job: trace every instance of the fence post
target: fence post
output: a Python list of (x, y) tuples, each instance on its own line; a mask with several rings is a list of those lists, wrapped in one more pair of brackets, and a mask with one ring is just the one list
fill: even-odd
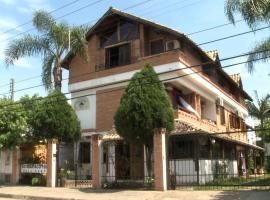
[(55, 187), (56, 185), (56, 151), (56, 146), (57, 140), (53, 139), (51, 139), (47, 141), (47, 187)]
[(18, 151), (15, 147), (12, 152), (12, 172), (11, 181), (12, 185), (13, 185), (17, 184), (19, 177), (19, 166), (18, 162), (19, 156), (19, 149)]
[(98, 135), (94, 135), (93, 137), (92, 135), (92, 174), (93, 184), (93, 188), (97, 189), (101, 188), (101, 179), (100, 162), (100, 155), (101, 141), (99, 136)]
[(153, 138), (153, 142), (154, 164), (154, 172), (155, 186), (155, 190), (162, 191), (168, 190), (167, 189), (167, 173), (166, 164), (167, 160), (166, 153), (166, 138), (165, 140), (166, 129), (159, 129), (155, 131)]

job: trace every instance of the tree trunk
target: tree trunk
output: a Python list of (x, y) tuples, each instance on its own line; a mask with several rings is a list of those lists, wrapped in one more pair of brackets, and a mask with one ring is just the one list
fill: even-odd
[(145, 144), (146, 156), (146, 164), (148, 175), (147, 173), (148, 177), (146, 178), (151, 178), (153, 177), (152, 162), (153, 149), (153, 145), (151, 144)]
[(55, 88), (59, 89), (61, 92), (61, 88), (62, 84), (61, 86), (62, 78), (62, 70), (60, 64), (57, 64), (54, 68), (53, 72), (54, 78), (54, 84)]

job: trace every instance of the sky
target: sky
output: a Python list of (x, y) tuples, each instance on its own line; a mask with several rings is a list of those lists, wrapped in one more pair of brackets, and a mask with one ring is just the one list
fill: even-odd
[[(26, 57), (17, 61), (14, 66), (6, 66), (4, 60), (4, 52), (9, 42), (22, 36), (26, 31), (32, 30), (26, 33), (32, 34), (36, 34), (31, 23), (32, 15), (35, 10), (42, 9), (49, 11), (62, 7), (70, 2), (70, 5), (51, 13), (56, 18), (61, 18), (57, 21), (64, 21), (71, 24), (78, 25), (86, 23), (92, 24), (111, 6), (134, 14), (173, 28), (178, 30), (188, 35), (192, 40), (198, 44), (250, 30), (243, 21), (234, 25), (230, 25), (196, 34), (190, 35), (189, 34), (197, 31), (227, 23), (229, 22), (224, 14), (224, 0), (148, 0), (150, 1), (142, 0), (77, 0), (60, 0), (56, 1), (50, 0), (0, 0), (0, 98), (3, 94), (8, 95), (9, 89), (9, 83), (11, 78), (15, 78), (15, 99), (19, 99), (23, 95), (27, 94), (31, 95), (37, 93), (43, 96), (46, 92), (41, 85), (41, 57)], [(269, 35), (269, 29), (249, 34), (200, 46), (204, 51), (213, 50), (218, 50), (220, 59), (236, 55), (250, 51), (254, 44)], [(256, 70), (252, 75), (248, 73), (245, 65), (234, 66), (226, 69), (229, 74), (240, 73), (241, 75), (244, 88), (251, 96), (254, 96), (254, 90), (257, 90), (260, 96), (265, 95), (269, 92), (270, 78), (270, 68), (267, 63), (260, 63), (256, 65)], [(224, 62), (221, 64), (226, 65), (245, 61), (246, 57), (242, 57)], [(68, 92), (68, 84), (66, 80), (63, 83), (63, 92)], [(68, 72), (64, 71), (63, 78), (68, 77)], [(236, 16), (236, 19), (241, 19), (241, 16)], [(32, 87), (26, 90), (21, 89)], [(136, 7), (131, 6), (138, 4)], [(147, 3), (139, 4), (143, 2)], [(18, 25), (25, 24), (21, 26)]]

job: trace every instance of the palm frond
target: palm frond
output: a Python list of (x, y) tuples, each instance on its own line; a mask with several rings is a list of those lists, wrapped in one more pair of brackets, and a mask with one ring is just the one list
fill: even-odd
[(50, 39), (49, 41), (47, 37), (35, 36), (27, 35), (22, 38), (15, 40), (10, 43), (8, 47), (5, 51), (5, 61), (7, 65), (7, 66), (12, 65), (13, 65), (15, 61), (22, 57), (27, 56), (34, 56), (40, 54), (44, 54), (47, 52), (51, 51), (50, 48)]
[(51, 16), (51, 14), (43, 10), (39, 10), (35, 12), (33, 18), (33, 24), (38, 31), (43, 32), (49, 33), (56, 24), (56, 23), (55, 19)]
[(240, 14), (246, 22), (250, 28), (255, 28), (259, 23), (264, 22), (268, 23), (270, 18), (269, 12), (270, 6), (270, 1), (268, 0), (226, 0), (225, 7), (225, 13), (230, 21), (235, 24), (235, 14)]
[(90, 26), (83, 25), (85, 26), (80, 26), (72, 27), (71, 30), (71, 51), (75, 54), (80, 55), (78, 56), (82, 57), (87, 63), (89, 59), (88, 56), (88, 46), (87, 42), (85, 38), (85, 35), (90, 28)]
[[(270, 59), (270, 36), (262, 41), (256, 44), (254, 48), (253, 48), (251, 52), (252, 54), (249, 55), (247, 60), (248, 60), (247, 66), (249, 73), (253, 73), (255, 69), (254, 68), (254, 64), (260, 62), (268, 62)], [(256, 52), (258, 53), (255, 53)]]
[(43, 59), (42, 68), (42, 75), (41, 73), (42, 78), (42, 82), (44, 85), (46, 90), (50, 90), (52, 87), (52, 70), (55, 59), (55, 56), (51, 54), (46, 55)]

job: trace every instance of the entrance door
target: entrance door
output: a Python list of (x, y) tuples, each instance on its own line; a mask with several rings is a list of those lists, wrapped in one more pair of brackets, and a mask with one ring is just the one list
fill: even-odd
[(128, 144), (124, 144), (124, 142), (119, 142), (115, 147), (115, 153), (116, 171), (116, 179), (119, 180), (129, 179), (130, 177), (130, 149)]

